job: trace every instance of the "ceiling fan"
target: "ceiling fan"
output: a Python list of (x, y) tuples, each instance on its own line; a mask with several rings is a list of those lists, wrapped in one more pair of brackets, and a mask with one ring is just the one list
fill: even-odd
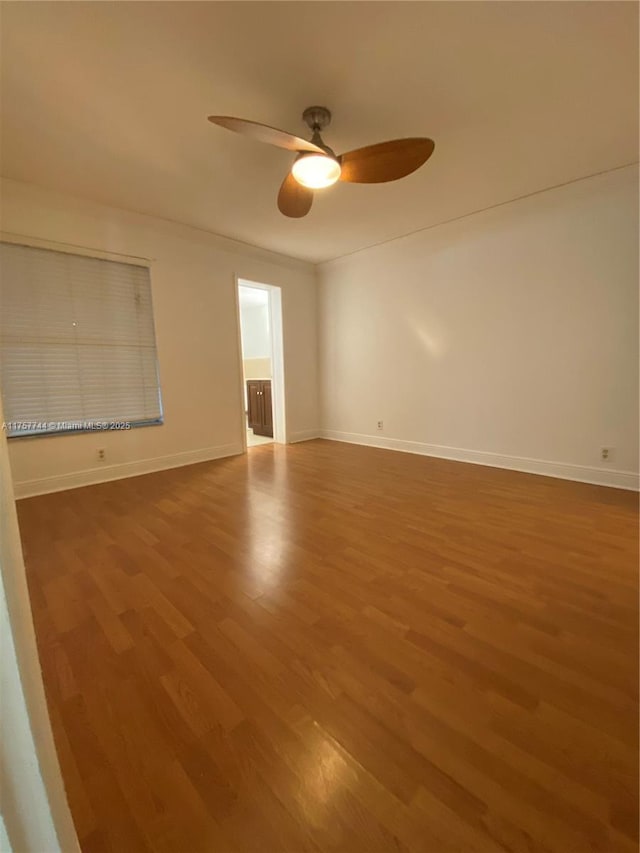
[(338, 155), (323, 142), (320, 133), (331, 123), (331, 113), (326, 107), (312, 106), (304, 110), (302, 117), (313, 133), (310, 141), (260, 123), (229, 116), (209, 116), (208, 120), (224, 128), (250, 136), (259, 141), (295, 152), (297, 156), (279, 191), (277, 201), (279, 210), (288, 217), (299, 218), (305, 216), (311, 208), (314, 190), (330, 186), (338, 180), (359, 183), (380, 183), (396, 180), (413, 172), (425, 163), (434, 150), (434, 141), (428, 138), (409, 138), (387, 141)]

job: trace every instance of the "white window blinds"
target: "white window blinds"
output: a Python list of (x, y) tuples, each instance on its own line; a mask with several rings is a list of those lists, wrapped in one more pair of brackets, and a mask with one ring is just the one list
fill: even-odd
[(0, 243), (0, 378), (8, 436), (14, 436), (96, 429), (126, 429), (130, 426), (163, 422), (153, 319), (149, 270), (145, 267), (9, 243)]

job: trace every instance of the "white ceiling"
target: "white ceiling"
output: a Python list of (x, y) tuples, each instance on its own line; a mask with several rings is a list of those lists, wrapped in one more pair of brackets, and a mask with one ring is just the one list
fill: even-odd
[[(110, 2), (6, 2), (2, 4), (2, 174), (120, 207), (186, 223), (289, 255), (318, 262), (538, 190), (638, 160), (638, 4), (633, 2)], [(435, 154), (419, 172), (387, 185), (338, 185), (318, 194), (311, 212), (304, 220), (285, 219), (276, 209), (276, 192), (292, 160), (288, 152), (265, 146), (209, 124), (207, 114), (234, 114), (306, 135), (300, 116), (306, 105), (328, 105), (335, 118), (324, 139), (338, 152), (396, 137), (422, 135), (435, 139)]]

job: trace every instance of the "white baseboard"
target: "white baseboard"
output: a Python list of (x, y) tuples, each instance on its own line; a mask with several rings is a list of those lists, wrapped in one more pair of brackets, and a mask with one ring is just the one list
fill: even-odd
[[(488, 466), (636, 491), (640, 490), (640, 478), (637, 473), (575, 465), (443, 446), (363, 434), (341, 432), (332, 430), (304, 430), (290, 434), (289, 443), (301, 442), (321, 437), (326, 439)], [(176, 453), (166, 456), (84, 470), (32, 480), (14, 482), (14, 496), (18, 499), (85, 486), (242, 454), (244, 450), (239, 443)]]
[(315, 439), (320, 437), (322, 435), (318, 429), (313, 429), (311, 430), (306, 430), (294, 432), (289, 434), (288, 439), (288, 443), (295, 443)]
[(163, 470), (236, 455), (243, 453), (242, 444), (230, 444), (221, 446), (204, 448), (165, 456), (105, 466), (32, 480), (18, 481), (14, 483), (14, 491), (16, 499), (23, 498), (81, 487), (124, 478), (137, 476)]
[(364, 434), (349, 433), (332, 430), (321, 430), (319, 436), (326, 439), (453, 460), (492, 467), (503, 468), (528, 473), (635, 491), (640, 490), (640, 475), (632, 472), (592, 467), (498, 454), (489, 452), (464, 449)]

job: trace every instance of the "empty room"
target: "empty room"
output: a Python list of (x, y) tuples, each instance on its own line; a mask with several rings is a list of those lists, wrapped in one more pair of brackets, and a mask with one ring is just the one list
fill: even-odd
[(638, 853), (638, 549), (639, 433), (638, 2), (438, 1), (146, 2), (0, 0), (0, 592), (0, 851), (13, 853)]

